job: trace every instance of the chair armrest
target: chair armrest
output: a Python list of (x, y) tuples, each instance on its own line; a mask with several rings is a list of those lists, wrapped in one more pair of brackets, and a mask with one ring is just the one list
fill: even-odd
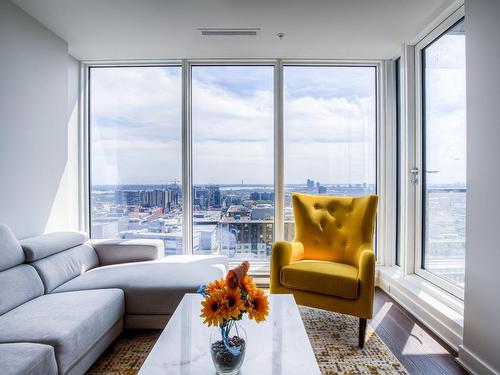
[(91, 240), (89, 243), (97, 253), (101, 266), (123, 263), (132, 262), (146, 261), (158, 259), (164, 257), (164, 244), (162, 240), (139, 239), (123, 240), (118, 239), (114, 240)]
[(358, 268), (359, 291), (359, 295), (358, 299), (362, 302), (360, 308), (367, 319), (372, 317), (373, 306), (375, 273), (375, 254), (372, 248), (372, 244), (362, 244), (359, 249)]
[(295, 261), (302, 259), (304, 251), (303, 243), (299, 242), (278, 241), (273, 244), (271, 259), (270, 281), (271, 293), (277, 293), (280, 287), (280, 276), (281, 268)]

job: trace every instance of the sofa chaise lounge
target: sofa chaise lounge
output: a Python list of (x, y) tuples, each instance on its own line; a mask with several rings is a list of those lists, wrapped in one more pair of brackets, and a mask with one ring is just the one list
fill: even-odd
[(119, 240), (89, 241), (83, 232), (58, 232), (18, 241), (7, 226), (0, 224), (0, 362), (3, 374), (83, 374), (118, 335), (126, 328), (163, 328), (185, 293), (196, 291), (198, 285), (225, 276), (227, 269), (227, 258), (223, 256), (163, 256), (163, 242), (154, 240)]

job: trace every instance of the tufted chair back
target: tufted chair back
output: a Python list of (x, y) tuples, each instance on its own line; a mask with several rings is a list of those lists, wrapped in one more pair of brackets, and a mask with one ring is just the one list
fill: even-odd
[(372, 244), (378, 198), (374, 195), (359, 197), (318, 196), (294, 193), (292, 198), (295, 221), (295, 241), (301, 242), (304, 247), (303, 259), (323, 260), (343, 263), (358, 267), (360, 245), (365, 243)]

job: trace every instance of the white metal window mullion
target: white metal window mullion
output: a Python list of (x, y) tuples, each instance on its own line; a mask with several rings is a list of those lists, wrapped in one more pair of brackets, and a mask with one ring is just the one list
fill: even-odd
[(275, 194), (275, 216), (274, 221), (275, 225), (274, 236), (275, 241), (284, 240), (284, 121), (283, 116), (284, 112), (283, 107), (284, 103), (283, 68), (282, 60), (278, 60), (275, 65), (274, 72), (274, 172)]
[(79, 208), (80, 212), (79, 217), (79, 225), (80, 229), (90, 234), (90, 190), (89, 167), (90, 155), (89, 150), (90, 138), (89, 129), (90, 131), (89, 113), (89, 97), (90, 93), (89, 86), (90, 80), (89, 67), (86, 63), (81, 63), (80, 82), (80, 93), (79, 114), (79, 130), (78, 134), (79, 140)]
[(387, 266), (391, 266), (395, 264), (396, 252), (397, 251), (396, 238), (397, 214), (398, 216), (396, 200), (398, 192), (397, 189), (397, 157), (396, 136), (397, 132), (396, 109), (396, 94), (395, 59), (386, 61), (386, 103), (385, 107), (386, 119), (386, 143), (385, 141), (386, 148), (385, 157), (380, 161), (386, 164), (386, 191), (385, 214), (386, 218), (385, 223), (385, 227), (386, 245), (383, 250), (383, 256), (380, 256), (380, 264)]
[(182, 180), (183, 202), (182, 224), (183, 242), (183, 254), (193, 254), (193, 247), (192, 192), (192, 132), (191, 109), (191, 66), (187, 60), (183, 60), (182, 65)]
[(387, 143), (386, 138), (387, 134), (386, 129), (386, 94), (387, 90), (386, 77), (386, 61), (375, 64), (376, 76), (376, 90), (375, 94), (376, 106), (376, 143), (375, 147), (376, 159), (376, 193), (379, 198), (378, 216), (376, 225), (377, 235), (376, 234), (377, 263), (385, 264), (387, 256), (386, 246), (387, 242), (387, 234), (385, 229), (388, 223), (387, 208), (387, 171), (386, 150)]
[(402, 131), (403, 146), (402, 155), (403, 160), (401, 161), (402, 167), (401, 173), (402, 179), (402, 190), (403, 194), (401, 198), (402, 212), (402, 244), (403, 246), (400, 261), (404, 275), (415, 273), (415, 250), (416, 246), (415, 242), (416, 200), (416, 184), (412, 181), (419, 176), (413, 175), (411, 171), (417, 167), (416, 163), (415, 154), (416, 145), (415, 116), (416, 111), (415, 104), (415, 50), (414, 46), (403, 45), (402, 70), (403, 76), (402, 85), (403, 99), (402, 108), (404, 113)]

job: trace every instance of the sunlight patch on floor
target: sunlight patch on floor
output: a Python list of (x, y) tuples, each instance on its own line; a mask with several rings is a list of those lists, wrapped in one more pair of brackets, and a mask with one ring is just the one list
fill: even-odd
[(375, 331), (379, 325), (385, 317), (393, 305), (393, 303), (391, 302), (385, 302), (384, 304), (370, 322), (370, 325)]
[(402, 355), (411, 355), (434, 354), (449, 354), (448, 351), (436, 342), (430, 345), (428, 341), (425, 345), (423, 340), (429, 341), (429, 338), (426, 338), (427, 333), (420, 327), (415, 323), (411, 332), (407, 339), (402, 351)]

